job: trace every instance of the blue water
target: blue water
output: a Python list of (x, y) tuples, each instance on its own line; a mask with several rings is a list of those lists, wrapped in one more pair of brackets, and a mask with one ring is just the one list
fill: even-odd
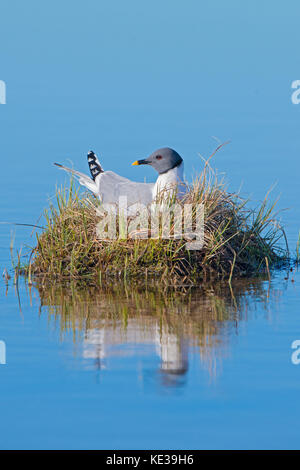
[[(241, 188), (241, 193), (258, 202), (275, 183), (274, 198), (281, 195), (277, 206), (293, 253), (300, 226), (299, 192), (300, 106), (292, 103), (292, 82), (300, 78), (297, 58), (299, 3), (252, 2), (246, 5), (238, 1), (190, 2), (169, 1), (145, 3), (136, 1), (99, 2), (92, 0), (81, 3), (52, 1), (48, 4), (30, 0), (22, 3), (1, 5), (0, 56), (0, 79), (6, 82), (6, 105), (0, 104), (1, 158), (0, 222), (35, 223), (55, 191), (55, 187), (68, 179), (51, 164), (71, 160), (79, 170), (87, 171), (86, 154), (91, 148), (99, 155), (104, 167), (133, 179), (154, 181), (155, 175), (151, 168), (131, 167), (130, 163), (165, 145), (175, 148), (184, 157), (186, 178), (190, 179), (204, 165), (198, 154), (208, 157), (219, 142), (232, 141), (213, 158), (212, 165), (226, 175), (230, 192)], [(166, 302), (166, 310), (171, 317), (166, 324), (176, 329), (164, 337), (171, 342), (167, 352), (173, 359), (183, 353), (183, 373), (169, 373), (159, 347), (155, 301), (146, 301), (144, 316), (131, 304), (127, 331), (115, 293), (116, 324), (109, 316), (102, 324), (101, 315), (111, 314), (109, 302), (94, 311), (95, 325), (80, 323), (81, 300), (70, 299), (70, 318), (61, 314), (62, 300), (59, 295), (40, 308), (42, 293), (32, 288), (32, 302), (28, 290), (21, 282), (19, 288), (21, 308), (11, 279), (6, 293), (5, 282), (1, 279), (0, 339), (6, 343), (7, 365), (0, 365), (0, 448), (299, 448), (298, 437), (300, 367), (291, 363), (291, 342), (299, 338), (299, 275), (278, 272), (271, 282), (263, 281), (259, 289), (234, 286), (234, 293), (242, 291), (246, 300), (236, 306), (227, 289), (219, 296), (225, 303), (220, 310), (230, 313), (222, 319), (201, 318), (201, 294), (193, 292), (195, 321), (191, 325), (191, 331), (179, 331), (181, 323), (171, 323), (178, 312)], [(9, 240), (15, 235), (15, 246), (35, 244), (30, 229), (1, 224), (0, 229), (0, 269), (10, 268)], [(195, 338), (195, 331), (209, 330), (208, 334)], [(188, 317), (190, 305), (181, 307)]]

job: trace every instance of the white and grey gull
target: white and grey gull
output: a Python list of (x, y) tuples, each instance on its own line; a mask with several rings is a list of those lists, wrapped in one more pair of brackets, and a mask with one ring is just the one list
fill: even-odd
[(78, 180), (80, 184), (84, 186), (96, 195), (103, 204), (118, 204), (121, 197), (126, 197), (128, 207), (137, 204), (143, 204), (147, 205), (156, 200), (161, 195), (163, 197), (168, 196), (175, 191), (178, 198), (181, 199), (184, 195), (186, 191), (186, 185), (184, 182), (184, 165), (183, 160), (176, 151), (168, 147), (164, 147), (153, 152), (148, 158), (135, 161), (132, 165), (151, 165), (158, 173), (158, 177), (155, 183), (146, 183), (134, 182), (111, 171), (104, 171), (96, 155), (93, 151), (88, 152), (87, 156), (91, 177), (80, 172), (57, 163), (54, 164), (64, 170), (74, 175)]

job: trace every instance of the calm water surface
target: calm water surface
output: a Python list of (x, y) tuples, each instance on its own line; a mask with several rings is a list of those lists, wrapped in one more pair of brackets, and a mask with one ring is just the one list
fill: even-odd
[(146, 289), (127, 285), (80, 291), (73, 287), (29, 288), (22, 283), (19, 288), (20, 309), (15, 288), (10, 283), (7, 293), (2, 285), (1, 308), (1, 337), (5, 339), (7, 350), (7, 365), (1, 365), (1, 425), (1, 448), (254, 448), (280, 448), (299, 447), (298, 423), (299, 417), (300, 367), (291, 363), (291, 342), (299, 337), (300, 274), (296, 273), (285, 280), (280, 273), (271, 283), (261, 280), (234, 283), (232, 292), (225, 286), (179, 291), (160, 291), (156, 285)]
[[(67, 163), (70, 158), (78, 170), (87, 171), (86, 154), (91, 148), (100, 155), (103, 166), (132, 179), (154, 181), (155, 175), (151, 168), (131, 168), (130, 163), (165, 145), (175, 148), (184, 158), (187, 180), (204, 165), (197, 153), (208, 157), (220, 141), (231, 140), (214, 158), (211, 164), (226, 175), (230, 191), (239, 190), (256, 204), (275, 183), (274, 198), (281, 194), (277, 209), (284, 210), (280, 216), (294, 254), (300, 226), (299, 192), (300, 106), (291, 104), (291, 82), (300, 78), (296, 46), (299, 42), (299, 2), (278, 3), (270, 2), (189, 2), (189, 8), (182, 2), (111, 2), (88, 1), (78, 5), (71, 1), (46, 3), (30, 1), (1, 5), (0, 58), (0, 78), (7, 84), (7, 104), (0, 106), (0, 153), (1, 157), (0, 222), (36, 223), (56, 187), (69, 179), (51, 165), (55, 162)], [(277, 272), (270, 280), (249, 280), (233, 284), (232, 293), (226, 284), (178, 292), (162, 290), (160, 284), (143, 289), (129, 284), (80, 291), (73, 286), (63, 289), (60, 285), (27, 287), (21, 280), (17, 291), (12, 282), (0, 281), (0, 339), (6, 343), (6, 364), (0, 364), (0, 448), (99, 448), (118, 449), (141, 448), (299, 448), (299, 423), (300, 365), (293, 365), (291, 343), (300, 338), (300, 273)], [(9, 245), (13, 237), (15, 249), (36, 243), (30, 228), (0, 224), (0, 270), (11, 267)]]

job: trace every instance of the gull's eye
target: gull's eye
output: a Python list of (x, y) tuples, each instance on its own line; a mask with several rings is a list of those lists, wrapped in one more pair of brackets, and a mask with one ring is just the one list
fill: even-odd
[(161, 160), (162, 158), (162, 156), (161, 155), (157, 155), (156, 158), (157, 160)]

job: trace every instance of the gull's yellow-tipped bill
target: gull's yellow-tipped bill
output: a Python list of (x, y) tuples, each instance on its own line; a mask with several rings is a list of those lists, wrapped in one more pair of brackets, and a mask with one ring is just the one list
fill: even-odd
[(139, 165), (139, 162), (137, 160), (133, 162), (132, 165), (132, 166)]

